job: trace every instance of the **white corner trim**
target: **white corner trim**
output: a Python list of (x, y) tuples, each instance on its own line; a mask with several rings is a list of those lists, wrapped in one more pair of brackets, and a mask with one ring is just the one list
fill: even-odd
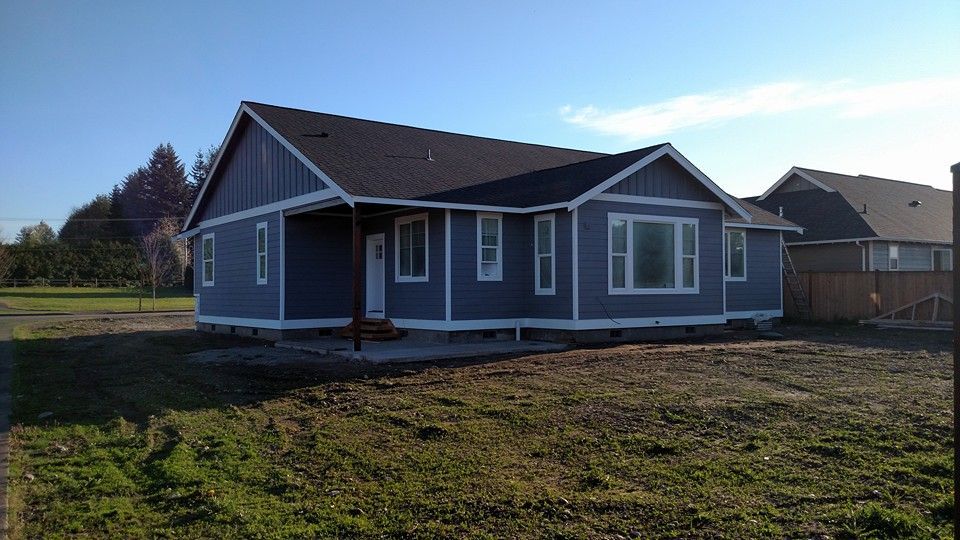
[(666, 155), (672, 158), (736, 213), (748, 222), (752, 221), (752, 215), (745, 209), (732, 197), (723, 190), (681, 154), (672, 145), (667, 144), (579, 196), (569, 203), (567, 209), (571, 210), (596, 196), (640, 169), (648, 165), (657, 159)]
[[(429, 282), (429, 213), (425, 212), (423, 213), (403, 216), (395, 218), (394, 229), (395, 279), (395, 283), (424, 282)], [(424, 221), (424, 276), (400, 276), (400, 226), (420, 220)], [(413, 269), (412, 250), (411, 246), (411, 274)], [(411, 227), (411, 236), (412, 234), (412, 225)]]
[(834, 189), (817, 180), (807, 173), (800, 170), (798, 167), (794, 166), (758, 198), (757, 200), (763, 200), (773, 193), (788, 179), (795, 174), (805, 180), (813, 184), (819, 188), (827, 192), (835, 192)]
[(630, 195), (606, 193), (599, 193), (590, 200), (631, 203), (688, 208), (709, 209), (722, 210), (725, 205), (715, 202), (690, 200), (688, 199), (676, 199), (657, 197), (638, 196)]
[(783, 262), (783, 248), (784, 244), (783, 239), (783, 232), (781, 231), (779, 235), (779, 242), (778, 246), (779, 256), (779, 265), (778, 280), (779, 284), (780, 306), (780, 312), (782, 313), (784, 308), (784, 304), (783, 283), (784, 279)]
[[(503, 281), (504, 262), (503, 255), (503, 247), (504, 243), (503, 232), (503, 217), (501, 213), (481, 212), (476, 212), (476, 259), (477, 281)], [(482, 271), (483, 264), (495, 264), (493, 263), (482, 263), (482, 253), (484, 246), (482, 246), (482, 219), (496, 219), (498, 227), (496, 251), (497, 255), (496, 266), (497, 270), (494, 274), (484, 275)]]
[(574, 321), (579, 321), (579, 242), (578, 233), (579, 229), (578, 216), (578, 209), (574, 208), (571, 214), (571, 227), (572, 243), (571, 248), (572, 274), (571, 278), (572, 282), (572, 317)]
[(452, 239), (451, 228), (451, 209), (445, 209), (444, 218), (445, 222), (444, 226), (445, 242), (445, 320), (449, 322), (452, 318), (452, 274), (451, 263), (452, 259), (451, 252)]
[(754, 318), (763, 319), (767, 319), (779, 317), (783, 317), (783, 311), (782, 308), (778, 310), (760, 310), (746, 311), (726, 312), (725, 315), (726, 320), (745, 319), (750, 319)]
[(280, 254), (279, 297), (279, 320), (282, 322), (285, 318), (285, 245), (286, 241), (285, 234), (285, 217), (282, 213), (279, 217), (280, 231), (280, 243), (279, 250)]

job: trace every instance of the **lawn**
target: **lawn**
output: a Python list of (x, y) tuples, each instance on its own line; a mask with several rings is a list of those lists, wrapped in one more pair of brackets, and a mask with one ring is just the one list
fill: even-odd
[[(80, 321), (17, 334), (11, 469), (14, 537), (471, 537), (816, 538), (951, 537), (951, 363), (949, 334), (875, 332), (856, 328), (787, 328), (784, 341), (726, 340), (588, 348), (547, 355), (380, 367), (303, 356), (308, 362), (267, 365), (233, 362), (226, 352), (217, 364), (190, 361), (187, 352), (258, 343), (190, 332), (188, 316), (154, 320)], [(253, 357), (270, 358), (276, 349), (262, 347)]]
[[(137, 311), (140, 304), (138, 297), (139, 291), (134, 288), (37, 287), (18, 287), (16, 288), (0, 288), (0, 312), (5, 308), (13, 310), (49, 311), (79, 313), (84, 312), (108, 312)], [(155, 310), (192, 310), (194, 306), (194, 299), (190, 291), (178, 288), (159, 289)], [(143, 291), (142, 311), (151, 311), (153, 307), (150, 291)]]

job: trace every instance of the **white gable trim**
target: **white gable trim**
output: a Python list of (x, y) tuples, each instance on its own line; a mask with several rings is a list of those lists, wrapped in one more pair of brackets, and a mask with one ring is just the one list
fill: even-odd
[(823, 190), (827, 192), (835, 192), (835, 190), (794, 166), (785, 174), (772, 186), (759, 197), (758, 200), (763, 200), (773, 193), (794, 174), (811, 183)]
[(338, 196), (351, 207), (355, 204), (353, 198), (348, 194), (329, 177), (307, 158), (287, 140), (283, 137), (265, 121), (244, 103), (240, 107), (221, 145), (216, 158), (184, 223), (182, 231), (186, 231), (192, 221), (201, 202), (204, 198), (207, 190), (218, 169), (229, 142), (233, 137), (242, 115), (246, 114), (264, 129), (311, 171), (315, 174)]
[(581, 205), (650, 163), (663, 156), (668, 156), (672, 158), (736, 213), (749, 222), (752, 220), (752, 215), (747, 211), (732, 197), (725, 192), (681, 154), (672, 145), (667, 144), (579, 196), (568, 204), (567, 209), (571, 210)]

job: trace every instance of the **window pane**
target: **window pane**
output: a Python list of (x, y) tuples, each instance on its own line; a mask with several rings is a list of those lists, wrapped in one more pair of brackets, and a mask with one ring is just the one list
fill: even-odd
[(618, 256), (614, 255), (612, 259), (612, 284), (613, 288), (625, 288), (625, 256)]
[(213, 261), (206, 261), (203, 265), (203, 281), (213, 281)]
[(611, 225), (612, 229), (612, 253), (626, 253), (627, 249), (627, 234), (626, 221), (622, 220), (614, 220)]
[(934, 266), (933, 270), (938, 271), (949, 271), (952, 265), (951, 252), (946, 250), (937, 250), (933, 252), (934, 254)]
[(545, 220), (537, 222), (537, 232), (538, 254), (550, 254), (552, 245), (551, 236), (552, 238), (552, 221)]
[(422, 247), (426, 245), (425, 227), (426, 223), (424, 220), (420, 220), (412, 222), (412, 235), (411, 244), (415, 247)]
[(634, 288), (673, 288), (675, 284), (675, 273), (674, 228), (673, 224), (634, 222), (633, 227), (633, 241), (634, 257), (633, 266)]
[(682, 224), (683, 244), (683, 255), (696, 255), (696, 225), (692, 224)]
[(267, 275), (267, 259), (266, 255), (259, 255), (259, 279), (266, 279)]
[(547, 289), (552, 288), (552, 256), (543, 256), (539, 258), (539, 272), (540, 282), (539, 284), (540, 288)]
[(499, 245), (498, 240), (499, 228), (497, 219), (489, 218), (481, 218), (481, 245), (486, 246), (495, 247)]
[(743, 232), (730, 232), (728, 235), (728, 245), (729, 277), (745, 277), (745, 240)]
[(422, 277), (426, 275), (426, 251), (424, 246), (416, 246), (412, 248), (412, 276), (418, 277)]
[(688, 288), (693, 288), (695, 284), (695, 266), (693, 257), (683, 257), (683, 287)]
[(203, 239), (203, 260), (209, 260), (213, 258), (213, 238)]
[(403, 224), (399, 226), (399, 248), (402, 250), (409, 249), (411, 241), (411, 224)]
[(400, 276), (411, 276), (411, 250), (408, 246), (407, 248), (402, 248), (399, 252), (399, 265), (400, 267), (399, 272)]
[(258, 228), (257, 233), (258, 237), (257, 244), (258, 253), (262, 253), (266, 252), (266, 229), (262, 228)]
[(481, 251), (482, 251), (482, 262), (487, 263), (497, 263), (497, 248), (488, 248), (484, 247)]

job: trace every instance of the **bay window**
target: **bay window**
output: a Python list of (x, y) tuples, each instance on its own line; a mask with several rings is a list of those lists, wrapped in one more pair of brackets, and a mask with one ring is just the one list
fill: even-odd
[(699, 289), (698, 219), (692, 218), (622, 214), (610, 213), (608, 217), (609, 249), (609, 263), (608, 288), (610, 294), (658, 294), (697, 293)]

